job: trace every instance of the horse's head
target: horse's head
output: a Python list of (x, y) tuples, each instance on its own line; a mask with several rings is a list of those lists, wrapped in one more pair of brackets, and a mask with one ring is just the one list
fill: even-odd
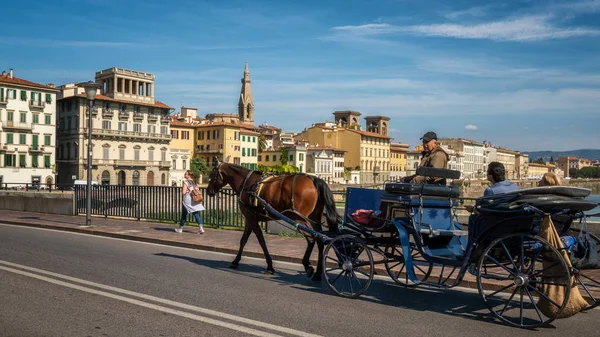
[(224, 163), (222, 162), (215, 156), (213, 160), (213, 169), (210, 175), (209, 182), (207, 189), (207, 194), (212, 197), (216, 195), (222, 188), (228, 184), (227, 178), (222, 171), (223, 167), (222, 167)]

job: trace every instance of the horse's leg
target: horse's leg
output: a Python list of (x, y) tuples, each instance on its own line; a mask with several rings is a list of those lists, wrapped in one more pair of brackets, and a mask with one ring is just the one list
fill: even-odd
[(307, 242), (307, 247), (304, 255), (302, 261), (302, 263), (304, 267), (306, 273), (309, 278), (313, 277), (314, 273), (314, 268), (311, 266), (310, 261), (310, 256), (314, 247), (315, 243), (315, 239), (307, 236), (306, 238)]
[(255, 225), (253, 229), (252, 229), (256, 236), (265, 256), (265, 257), (267, 264), (267, 269), (265, 273), (273, 275), (275, 272), (273, 265), (272, 259), (268, 251), (264, 237), (264, 236), (260, 227), (257, 220), (256, 222), (255, 220)]
[[(318, 252), (317, 268), (312, 278), (313, 281), (320, 281), (323, 273), (323, 262), (322, 264), (324, 246), (323, 242), (317, 239), (316, 241)], [(322, 230), (321, 222), (322, 218), (322, 214), (323, 212), (322, 207), (316, 207), (314, 212), (308, 217), (312, 222), (312, 226), (315, 231), (321, 232)]]
[(244, 247), (247, 242), (247, 241), (252, 230), (248, 223), (248, 220), (246, 220), (246, 224), (242, 237), (240, 241), (240, 245), (237, 256), (236, 257), (232, 262), (230, 266), (231, 269), (236, 269), (238, 266), (241, 259)]

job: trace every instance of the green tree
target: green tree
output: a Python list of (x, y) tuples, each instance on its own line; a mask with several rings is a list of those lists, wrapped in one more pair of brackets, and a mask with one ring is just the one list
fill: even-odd
[(284, 166), (288, 164), (289, 159), (289, 155), (288, 150), (286, 147), (282, 147), (281, 152), (281, 156), (280, 161), (282, 166)]
[(207, 177), (209, 172), (209, 170), (208, 166), (205, 161), (201, 158), (200, 157), (196, 157), (191, 160), (190, 164), (190, 168), (194, 175), (194, 179), (196, 180), (202, 175), (203, 177)]
[(349, 181), (351, 178), (351, 173), (349, 169), (347, 168), (345, 168), (344, 171), (344, 176), (346, 181)]
[(571, 168), (570, 170), (569, 168), (569, 176), (572, 178), (578, 178), (579, 176), (579, 172), (578, 172), (579, 170), (575, 168)]
[(551, 156), (549, 161), (550, 163), (554, 163), (554, 161), (553, 156)]
[(538, 158), (533, 162), (536, 163), (541, 164), (545, 164), (545, 162), (543, 158), (541, 157), (539, 158)]

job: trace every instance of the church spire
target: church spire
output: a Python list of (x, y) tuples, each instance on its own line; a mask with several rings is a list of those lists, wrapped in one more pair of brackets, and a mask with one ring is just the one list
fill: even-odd
[(246, 62), (244, 70), (244, 76), (241, 80), (242, 85), (241, 92), (238, 104), (238, 112), (241, 123), (247, 123), (254, 124), (254, 104), (250, 85), (251, 81), (249, 72), (248, 63)]

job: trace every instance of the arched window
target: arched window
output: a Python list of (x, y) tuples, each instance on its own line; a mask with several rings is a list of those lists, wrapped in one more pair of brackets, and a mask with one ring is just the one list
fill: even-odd
[(161, 176), (161, 185), (165, 185), (166, 183), (166, 176), (164, 172)]
[(110, 185), (110, 172), (106, 170), (102, 172), (101, 180), (101, 184), (104, 185)]
[(154, 172), (150, 171), (149, 171), (147, 175), (147, 181), (146, 185), (149, 186), (153, 186), (154, 184)]
[(136, 186), (139, 185), (139, 175), (140, 175), (138, 171), (134, 171), (132, 175), (132, 185)]
[(126, 174), (125, 172), (121, 170), (118, 174), (118, 185), (123, 186), (125, 186), (126, 182)]

